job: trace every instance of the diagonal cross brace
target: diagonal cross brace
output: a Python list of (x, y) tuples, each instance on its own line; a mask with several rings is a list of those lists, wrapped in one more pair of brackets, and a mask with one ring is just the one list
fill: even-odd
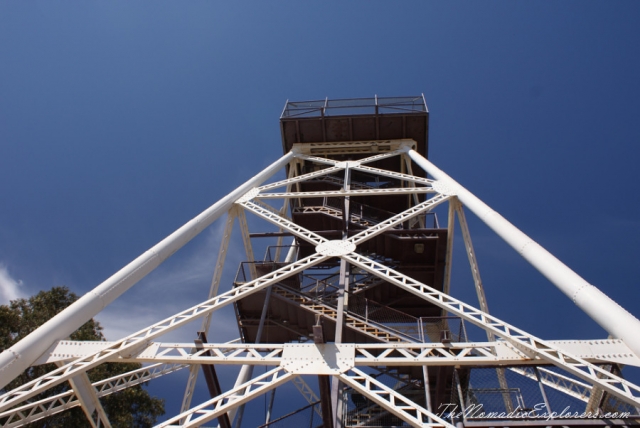
[(604, 389), (622, 400), (635, 406), (640, 405), (640, 387), (633, 384), (586, 361), (562, 351), (553, 345), (527, 333), (497, 318), (479, 310), (431, 287), (368, 258), (355, 253), (351, 253), (342, 257), (350, 263), (384, 279), (460, 317), (492, 333), (510, 343), (518, 349), (533, 358), (538, 357), (563, 369), (584, 380), (599, 385)]
[(300, 175), (290, 178), (258, 187), (258, 190), (261, 192), (277, 188), (288, 186), (292, 184), (313, 179), (319, 177), (331, 174), (335, 172), (338, 172), (344, 169), (343, 167), (333, 166), (321, 170), (308, 173)]
[(134, 285), (207, 227), (230, 208), (236, 200), (252, 188), (261, 184), (287, 164), (294, 158), (295, 153), (288, 153), (198, 215), (124, 267), (109, 278), (8, 349), (0, 353), (0, 387), (4, 386), (21, 372), (29, 367), (38, 358), (57, 340), (67, 337), (128, 289)]
[(327, 240), (314, 232), (302, 227), (283, 217), (250, 201), (238, 203), (248, 210), (271, 223), (279, 227), (288, 231), (298, 237), (317, 246), (321, 243), (327, 241)]
[(362, 165), (358, 165), (351, 168), (358, 171), (365, 172), (387, 177), (410, 182), (418, 184), (431, 185), (434, 180), (418, 177), (413, 175), (390, 171), (378, 168)]
[(110, 346), (90, 356), (76, 360), (50, 372), (42, 377), (21, 386), (7, 393), (0, 397), (0, 411), (6, 409), (27, 399), (82, 372), (101, 364), (116, 355), (126, 355), (160, 335), (186, 324), (207, 314), (267, 287), (288, 277), (296, 274), (328, 259), (330, 257), (317, 254), (315, 254), (290, 264), (197, 305), (116, 342)]
[(357, 245), (369, 239), (382, 233), (387, 230), (412, 218), (418, 215), (429, 211), (435, 207), (451, 198), (451, 196), (437, 194), (437, 195), (388, 219), (349, 238), (349, 241)]
[(368, 375), (360, 370), (354, 368), (349, 371), (339, 375), (340, 379), (345, 383), (361, 393), (391, 413), (402, 419), (414, 427), (441, 427), (454, 428), (454, 426), (439, 417), (435, 414), (420, 406), (411, 400)]
[[(7, 418), (3, 424), (3, 428), (14, 428), (27, 425), (41, 419), (80, 405), (78, 398), (72, 389), (59, 394), (1, 413), (0, 418)], [(170, 364), (157, 363), (152, 365), (96, 382), (91, 385), (96, 389), (98, 398), (103, 397), (129, 387), (140, 384), (169, 373), (185, 368), (187, 364)]]
[(79, 402), (82, 409), (90, 423), (94, 427), (100, 427), (111, 428), (111, 425), (107, 415), (100, 401), (96, 391), (93, 387), (89, 378), (86, 372), (78, 374), (75, 376), (68, 379), (69, 382)]
[(172, 418), (157, 426), (157, 428), (176, 427), (194, 427), (199, 426), (218, 417), (232, 409), (237, 407), (287, 382), (297, 375), (287, 372), (281, 367), (277, 367), (227, 392), (207, 401)]

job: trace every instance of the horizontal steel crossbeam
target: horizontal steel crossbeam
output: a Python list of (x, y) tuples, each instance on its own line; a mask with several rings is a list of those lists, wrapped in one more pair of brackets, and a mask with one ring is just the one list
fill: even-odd
[(258, 199), (271, 199), (294, 198), (311, 198), (334, 197), (344, 197), (349, 196), (353, 197), (362, 196), (387, 195), (410, 195), (415, 194), (438, 193), (431, 188), (413, 187), (407, 188), (378, 188), (364, 189), (342, 190), (331, 191), (327, 190), (319, 191), (297, 192), (265, 193), (260, 193), (254, 197)]
[[(539, 360), (533, 359), (515, 349), (506, 342), (485, 342), (483, 343), (452, 343), (448, 344), (436, 343), (372, 343), (354, 344), (356, 366), (405, 366), (419, 364), (439, 366), (444, 365), (507, 365), (540, 364)], [(283, 344), (203, 344), (201, 349), (195, 349), (191, 343), (152, 343), (135, 355), (125, 358), (114, 355), (110, 361), (160, 362), (186, 364), (223, 364), (278, 365), (282, 360)], [(82, 349), (82, 342), (77, 342), (76, 348)], [(308, 344), (299, 344), (302, 349)], [(294, 348), (297, 344), (286, 344)]]

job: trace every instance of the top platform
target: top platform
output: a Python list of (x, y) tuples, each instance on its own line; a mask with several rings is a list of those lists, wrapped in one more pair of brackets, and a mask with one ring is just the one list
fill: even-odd
[(294, 144), (302, 143), (379, 141), (409, 139), (416, 141), (418, 152), (426, 158), (428, 154), (428, 109), (423, 95), (406, 97), (382, 97), (308, 101), (287, 101), (280, 120), (283, 149), (284, 153), (289, 152)]

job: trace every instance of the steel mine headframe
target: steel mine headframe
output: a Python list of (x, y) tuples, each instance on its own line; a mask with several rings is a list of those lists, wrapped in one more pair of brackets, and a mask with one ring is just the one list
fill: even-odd
[[(158, 426), (244, 426), (375, 427), (400, 426), (627, 425), (639, 422), (640, 387), (621, 377), (621, 365), (640, 366), (640, 322), (427, 160), (428, 144), (428, 111), (423, 96), (408, 97), (287, 102), (280, 121), (284, 156), (163, 240), (0, 356), (0, 378), (4, 386), (30, 365), (54, 362), (59, 367), (41, 378), (0, 396), (0, 426), (21, 426), (80, 405), (93, 426), (111, 426), (99, 398), (128, 387), (181, 370), (189, 375), (179, 412)], [(465, 215), (466, 206), (609, 333), (611, 339), (548, 342), (490, 315)], [(114, 342), (75, 342), (64, 339), (225, 213), (226, 221), (208, 295), (196, 305)], [(470, 305), (451, 296), (451, 259), (456, 217), (471, 269), (479, 302)], [(222, 273), (235, 222), (239, 225), (247, 260), (240, 265), (232, 284), (222, 284)], [(233, 342), (217, 343), (212, 313), (232, 304), (241, 336)], [(105, 362), (143, 362), (143, 369), (92, 384), (85, 372)], [(163, 335), (190, 324), (195, 335), (180, 343), (162, 341)], [(239, 368), (235, 386), (222, 389), (218, 374), (230, 364)], [(35, 397), (53, 386), (69, 382), (68, 391), (36, 401)], [(193, 398), (200, 371), (205, 379), (209, 398)], [(245, 407), (266, 394), (264, 415), (245, 411)], [(433, 210), (438, 207), (448, 214), (443, 226)], [(305, 405), (290, 394), (294, 386)], [(476, 338), (469, 326), (482, 333)]]

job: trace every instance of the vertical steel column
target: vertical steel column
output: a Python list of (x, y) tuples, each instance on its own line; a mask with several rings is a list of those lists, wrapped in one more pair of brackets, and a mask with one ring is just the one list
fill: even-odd
[(252, 280), (257, 278), (257, 274), (256, 270), (254, 253), (252, 247), (251, 240), (245, 213), (243, 209), (238, 209), (237, 216), (238, 221), (245, 250), (246, 258), (249, 263), (249, 268), (251, 279)]
[[(455, 208), (463, 237), (466, 251), (474, 282), (480, 308), (484, 313), (489, 313), (488, 305), (477, 261), (464, 211), (462, 205), (456, 197), (451, 203)], [(508, 391), (508, 385), (506, 379), (504, 368), (497, 367), (496, 372), (500, 388)], [(509, 413), (514, 410), (510, 394), (503, 395), (506, 412)], [(489, 342), (495, 341), (495, 335), (487, 330), (487, 338)]]
[[(268, 309), (268, 306), (272, 289), (270, 285), (266, 290), (266, 294), (261, 315), (261, 317), (256, 337), (256, 343), (260, 342)], [(243, 365), (241, 368), (234, 386), (235, 388), (246, 382), (251, 378), (253, 371), (253, 365)], [(244, 409), (244, 404), (238, 407), (235, 407), (228, 412), (230, 418), (233, 422), (234, 427), (238, 428), (241, 426)], [(285, 263), (291, 263), (296, 255), (296, 252), (290, 249), (287, 254), (285, 261)]]
[[(411, 160), (404, 152), (401, 156), (401, 166), (405, 167), (409, 175), (414, 175), (411, 164)], [(422, 215), (418, 217), (418, 221), (421, 228), (426, 228), (426, 215)], [(414, 205), (418, 205), (420, 202), (419, 197), (417, 193), (413, 193), (412, 195), (409, 195), (409, 199), (413, 198)], [(409, 187), (416, 188), (415, 182), (409, 181), (408, 184)], [(404, 184), (404, 182), (401, 183)]]
[[(330, 376), (326, 375), (318, 375), (318, 381), (321, 403), (321, 414), (323, 422), (323, 428), (333, 428), (334, 426), (333, 419), (334, 421), (334, 414), (332, 410), (332, 404)], [(316, 315), (316, 323), (313, 327), (313, 331), (314, 343), (318, 344), (322, 344), (326, 343), (322, 321), (322, 315)]]
[[(255, 343), (260, 343), (268, 310), (269, 303), (272, 290), (272, 286), (269, 286), (266, 290), (265, 301), (264, 301), (260, 320), (256, 337)], [(237, 410), (237, 414), (235, 414), (236, 419), (233, 425), (237, 428), (240, 428), (242, 421), (245, 405), (243, 404), (236, 408)], [(253, 370), (253, 365), (242, 366), (242, 370), (244, 367), (248, 367), (245, 373), (247, 380), (252, 376)], [(233, 417), (235, 415), (230, 411), (230, 417)], [(240, 379), (240, 375), (239, 377), (237, 383)], [(241, 375), (243, 372), (241, 370)]]
[[(430, 385), (428, 371), (428, 367), (425, 365), (422, 366), (423, 374), (423, 378), (425, 394), (425, 402), (427, 410), (432, 414), (432, 409), (430, 391)], [(429, 414), (428, 419), (429, 423), (433, 422), (431, 417)]]
[(465, 405), (464, 396), (462, 389), (462, 387), (459, 374), (457, 368), (454, 368), (453, 372), (454, 372), (455, 381), (457, 389), (458, 396), (460, 401), (460, 406), (463, 419), (464, 424), (465, 423), (467, 422), (467, 418)]
[(544, 388), (539, 371), (537, 367), (538, 366), (534, 366), (534, 372), (539, 385), (540, 391), (547, 410), (548, 415), (551, 415), (552, 411), (551, 407)]
[[(349, 266), (346, 260), (341, 258), (340, 263), (339, 292), (337, 302), (336, 328), (335, 337), (335, 343), (342, 343), (342, 336), (344, 328), (344, 311), (348, 309)], [(342, 404), (341, 383), (338, 377), (334, 376), (332, 379), (331, 396), (331, 405), (333, 413), (334, 428), (342, 428)], [(343, 227), (342, 240), (348, 239), (349, 224), (350, 218), (350, 200), (349, 196), (345, 196), (343, 214)], [(347, 161), (344, 171), (344, 191), (350, 191), (350, 184), (351, 170)]]
[[(252, 377), (253, 366), (249, 365), (243, 365), (240, 369), (235, 383), (233, 389), (237, 388), (244, 383), (245, 383)], [(241, 416), (238, 418), (235, 417), (238, 412), (238, 407), (233, 407), (228, 413), (229, 417), (233, 422), (233, 427), (239, 427), (239, 423), (241, 422)]]
[[(605, 393), (603, 389), (596, 385), (593, 385), (591, 390), (587, 404), (585, 408), (585, 412), (594, 413), (592, 414), (598, 413), (605, 395)], [(610, 372), (612, 371), (613, 367), (612, 365), (603, 365), (602, 368)], [(598, 373), (598, 377), (601, 379), (602, 375)]]
[[(275, 254), (273, 261), (278, 262), (280, 259), (282, 242), (284, 237), (280, 235), (277, 239)], [(284, 198), (283, 206), (280, 211), (280, 216), (285, 217), (287, 212), (287, 208), (290, 203), (289, 198)], [(295, 162), (291, 162), (289, 165), (289, 171), (287, 179), (290, 179), (294, 177), (296, 171)], [(291, 190), (291, 184), (286, 185), (286, 191), (288, 194)], [(282, 232), (284, 231), (281, 227), (278, 231)]]
[(277, 388), (273, 388), (275, 389), (271, 390), (269, 404), (267, 410), (265, 421), (265, 425), (268, 425), (270, 421), (273, 406), (275, 397), (275, 394), (277, 390)]
[[(445, 269), (443, 285), (443, 291), (446, 295), (450, 293), (450, 289), (452, 265), (455, 222), (455, 203), (458, 199), (450, 199), (448, 208), (447, 239), (447, 245), (445, 263)], [(445, 315), (444, 310), (442, 315)]]
[[(200, 367), (202, 367), (209, 393), (211, 398), (214, 398), (223, 393), (221, 389), (217, 374), (213, 364), (205, 364)], [(224, 413), (217, 418), (220, 428), (231, 428), (231, 425), (228, 413)], [(199, 332), (199, 338), (195, 340), (196, 349), (200, 350), (204, 349), (203, 343), (207, 343), (206, 332)], [(211, 351), (205, 351), (202, 355), (211, 356)]]
[[(218, 293), (220, 281), (233, 228), (233, 225), (239, 208), (234, 206), (228, 211), (218, 254), (209, 292), (208, 299), (215, 297)], [(190, 365), (189, 374), (180, 413), (187, 411), (190, 407), (193, 394), (197, 380), (199, 365)], [(213, 313), (209, 313), (203, 318), (200, 331), (204, 332), (205, 335), (208, 334), (211, 318)]]

